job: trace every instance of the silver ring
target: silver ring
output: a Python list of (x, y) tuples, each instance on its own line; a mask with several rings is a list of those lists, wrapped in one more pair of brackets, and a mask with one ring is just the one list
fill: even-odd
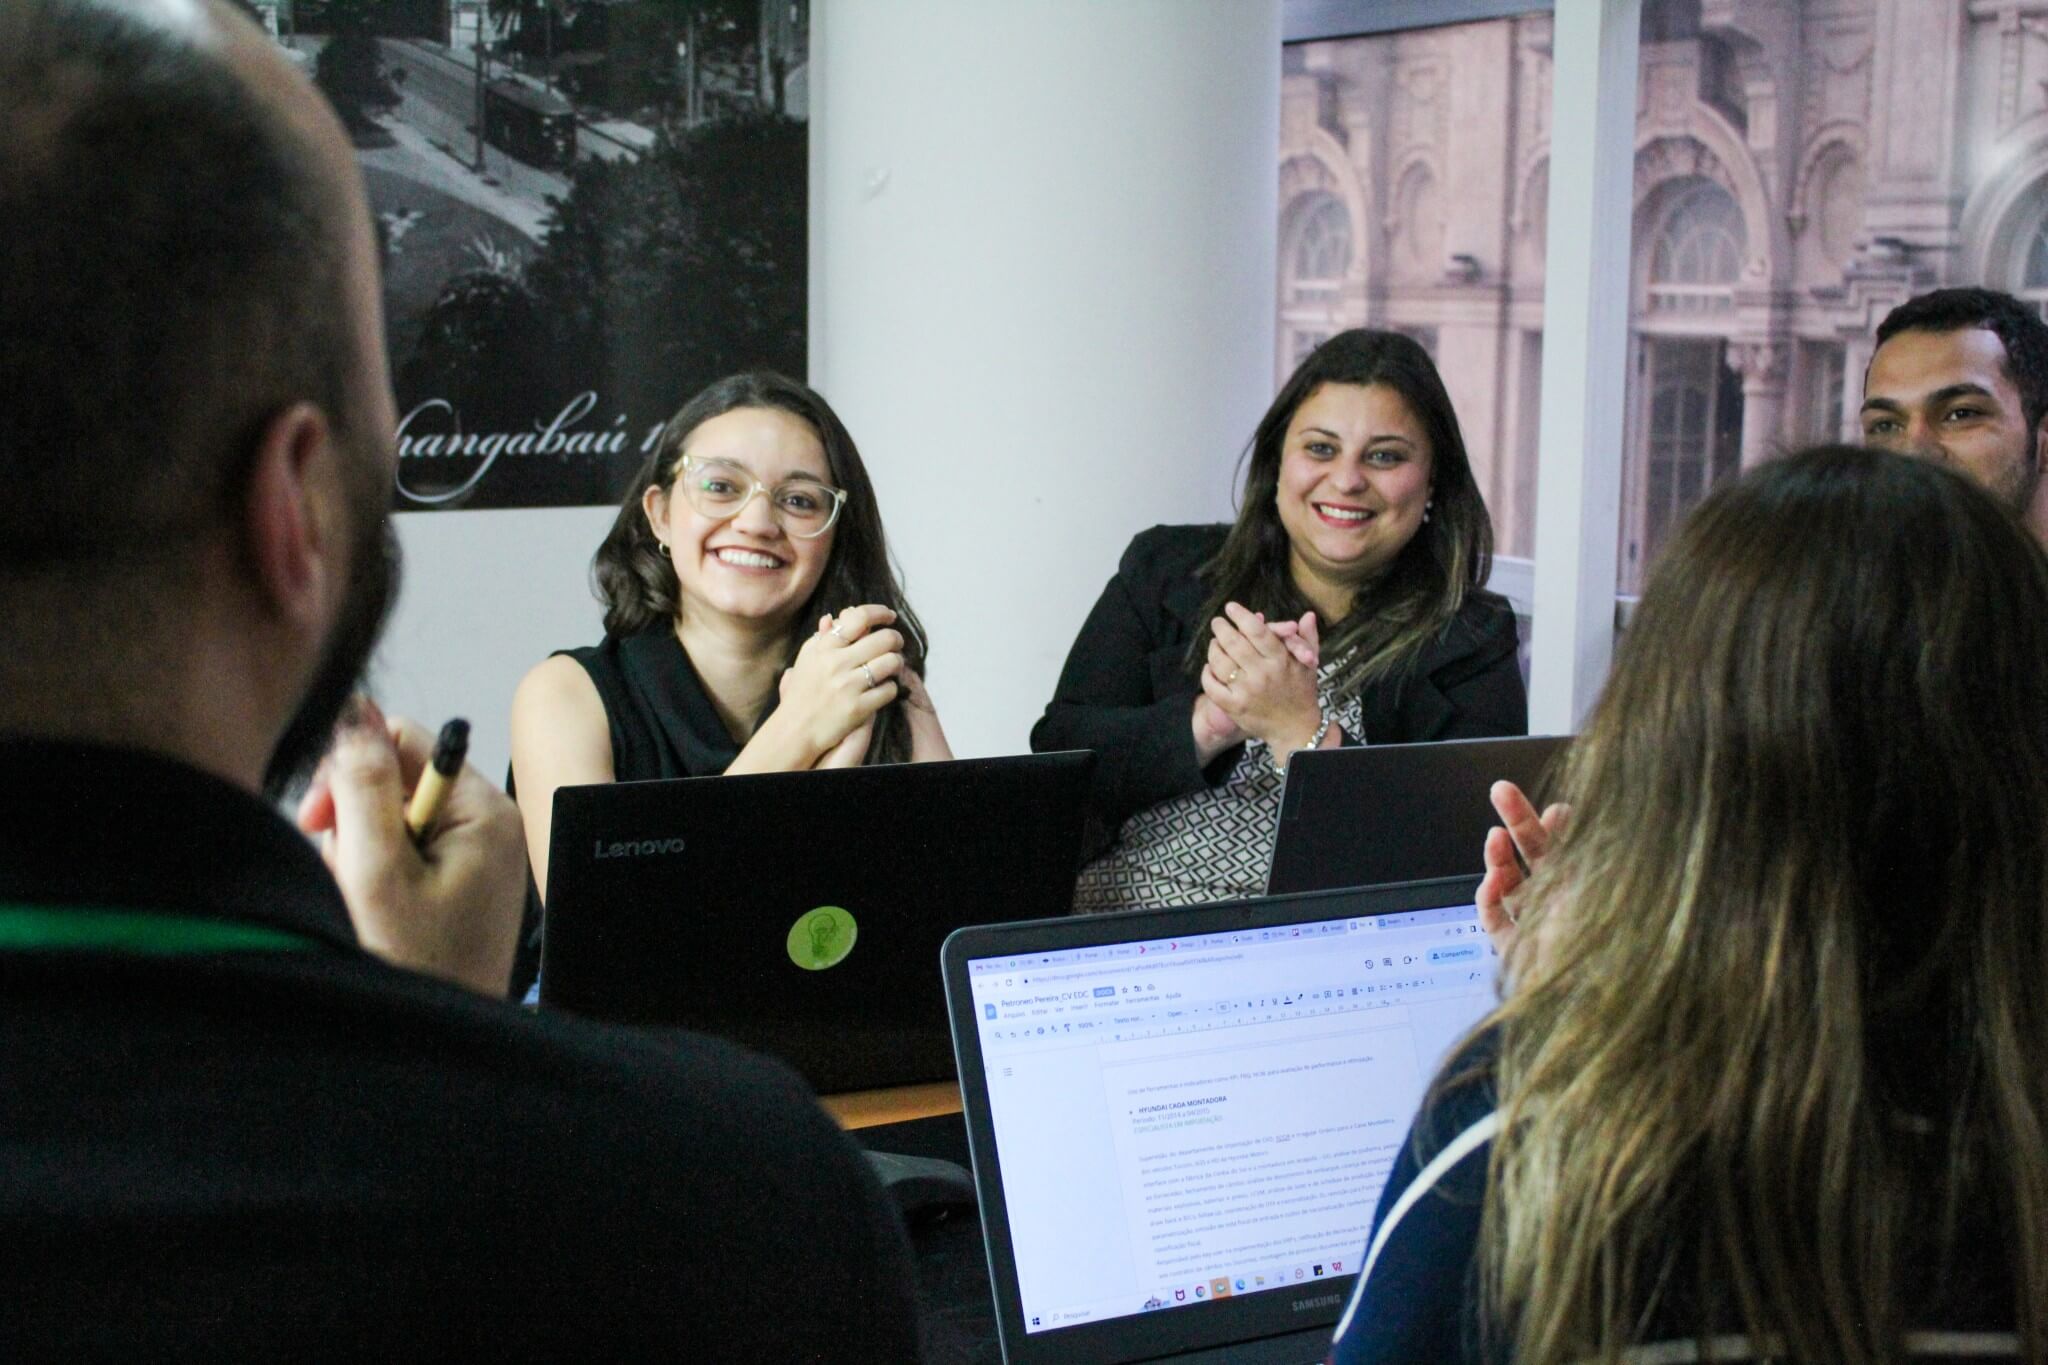
[(879, 686), (868, 664), (864, 662), (858, 666), (866, 679), (868, 688), (872, 689)]
[(842, 633), (836, 620), (828, 629), (828, 633), (843, 644), (847, 643), (846, 638)]

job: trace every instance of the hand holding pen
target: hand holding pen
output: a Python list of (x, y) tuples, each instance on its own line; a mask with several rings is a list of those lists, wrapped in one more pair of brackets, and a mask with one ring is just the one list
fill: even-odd
[[(401, 719), (388, 720), (366, 701), (337, 729), (335, 745), (299, 807), (299, 828), (318, 837), (362, 945), (388, 961), (501, 998), (506, 991), (524, 901), (526, 869), (523, 834), (515, 805), (460, 758), (463, 744), (452, 735), (438, 748), (423, 727)], [(412, 813), (422, 833), (414, 835)]]
[(406, 809), (406, 825), (415, 842), (424, 841), (465, 762), (469, 737), (469, 722), (456, 717), (444, 725), (437, 739), (428, 764), (422, 773)]

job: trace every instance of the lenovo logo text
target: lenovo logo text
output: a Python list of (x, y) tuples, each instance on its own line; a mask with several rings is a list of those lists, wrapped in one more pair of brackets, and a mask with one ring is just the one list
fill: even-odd
[(618, 841), (607, 844), (601, 839), (595, 841), (594, 859), (646, 857), (680, 853), (685, 849), (685, 840), (680, 837), (662, 839)]

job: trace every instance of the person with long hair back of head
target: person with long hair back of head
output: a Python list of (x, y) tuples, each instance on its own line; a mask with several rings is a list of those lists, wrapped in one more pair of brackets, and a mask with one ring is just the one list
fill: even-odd
[(1282, 388), (1252, 436), (1239, 516), (1233, 526), (1158, 526), (1136, 537), (1074, 644), (1050, 704), (1030, 737), (1034, 751), (1089, 747), (1098, 753), (1088, 862), (1077, 885), (1076, 912), (1195, 903), (1262, 892), (1287, 759), (1299, 749), (1525, 733), (1526, 705), (1512, 608), (1482, 587), (1490, 567), (1491, 527), (1449, 398), (1425, 350), (1402, 334), (1352, 329), (1318, 346)]
[(1332, 1361), (1773, 1361), (1849, 1365), (1929, 1359), (2048, 1361), (2048, 562), (2008, 508), (1948, 467), (1874, 450), (1821, 446), (1760, 467), (1703, 501), (1655, 567), (1608, 684), (1563, 774), (1570, 814), (1536, 869), (1503, 900), (1505, 1000), (1446, 1064), (1390, 1175)]
[[(873, 489), (851, 435), (822, 397), (795, 380), (755, 371), (719, 380), (692, 398), (667, 423), (593, 561), (593, 580), (605, 608), (603, 642), (554, 654), (526, 674), (512, 707), (512, 765), (536, 888), (546, 887), (553, 791), (564, 785), (950, 758), (950, 751), (924, 683), (925, 641), (893, 570)], [(516, 987), (535, 961), (531, 922)]]

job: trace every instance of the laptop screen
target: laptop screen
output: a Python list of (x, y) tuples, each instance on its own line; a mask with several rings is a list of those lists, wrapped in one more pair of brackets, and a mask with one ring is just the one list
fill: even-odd
[(1376, 1201), (1427, 1084), (1447, 1051), (1494, 1004), (1495, 959), (1470, 903), (1395, 913), (1324, 919), (1184, 937), (1144, 938), (1014, 956), (969, 958), (967, 968), (1026, 1333), (1041, 1332), (1355, 1275)]

